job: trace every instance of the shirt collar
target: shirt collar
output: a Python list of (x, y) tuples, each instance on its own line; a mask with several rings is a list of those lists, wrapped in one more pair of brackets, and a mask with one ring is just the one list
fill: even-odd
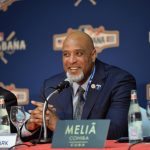
[(77, 92), (77, 91), (79, 87), (80, 86), (86, 91), (87, 86), (90, 79), (90, 77), (89, 77), (84, 84), (80, 85), (79, 84), (75, 82), (74, 81), (72, 86), (73, 90), (73, 95), (76, 96)]

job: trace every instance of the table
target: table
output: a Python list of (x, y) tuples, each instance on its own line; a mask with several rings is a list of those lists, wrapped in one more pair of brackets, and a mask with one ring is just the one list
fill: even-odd
[[(50, 149), (54, 150), (52, 149), (57, 150), (65, 150), (63, 149), (72, 150), (128, 150), (128, 149), (130, 145), (131, 144), (125, 143), (116, 143), (116, 141), (114, 140), (107, 140), (105, 146), (105, 148), (51, 148), (51, 144), (38, 144), (34, 146), (28, 147), (23, 145), (21, 146), (16, 147), (16, 150), (52, 150)], [(133, 150), (150, 150), (150, 143), (143, 143), (135, 145), (130, 149)], [(30, 143), (26, 143), (26, 144), (30, 144), (31, 145)]]

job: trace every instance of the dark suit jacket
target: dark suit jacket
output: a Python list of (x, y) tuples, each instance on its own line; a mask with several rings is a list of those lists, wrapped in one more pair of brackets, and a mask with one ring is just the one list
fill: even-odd
[[(128, 134), (128, 125), (127, 120), (128, 112), (130, 101), (130, 92), (131, 90), (136, 88), (136, 83), (134, 77), (127, 72), (121, 69), (104, 63), (98, 60), (96, 60), (96, 65), (95, 63), (96, 71), (94, 77), (91, 84), (99, 85), (102, 86), (98, 89), (92, 89), (90, 85), (88, 91), (86, 100), (83, 111), (82, 118), (83, 119), (104, 119), (106, 118), (111, 120), (110, 126), (108, 134), (108, 139), (116, 139), (123, 136), (127, 136)], [(49, 100), (49, 103), (53, 105), (56, 109), (56, 112), (60, 119), (65, 120), (73, 119), (73, 115), (72, 92), (72, 88), (70, 87), (66, 89), (65, 89), (58, 95), (54, 98)], [(66, 78), (66, 77), (65, 73), (62, 73), (45, 80), (42, 90), (42, 96), (45, 100), (47, 96), (52, 92), (51, 87), (55, 87), (62, 81)]]
[[(1, 86), (0, 89), (0, 95), (3, 95), (5, 100), (6, 108), (9, 116), (10, 116), (10, 112), (11, 106), (16, 106), (17, 104), (17, 99), (15, 95), (11, 92), (7, 90), (2, 88)], [(16, 129), (12, 123), (11, 122), (10, 120), (11, 132), (12, 133), (16, 133)]]

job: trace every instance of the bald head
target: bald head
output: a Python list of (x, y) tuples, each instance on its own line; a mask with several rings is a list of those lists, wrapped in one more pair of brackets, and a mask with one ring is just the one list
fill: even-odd
[(93, 50), (94, 48), (94, 46), (92, 38), (87, 34), (83, 32), (77, 30), (75, 31), (74, 31), (69, 34), (68, 35), (64, 41), (63, 46), (63, 47), (69, 43), (72, 42), (70, 43), (74, 42), (72, 43), (77, 43), (87, 50)]

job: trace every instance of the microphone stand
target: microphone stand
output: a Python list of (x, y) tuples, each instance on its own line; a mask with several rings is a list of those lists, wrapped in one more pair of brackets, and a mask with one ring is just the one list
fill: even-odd
[(43, 107), (43, 115), (42, 113), (43, 118), (43, 122), (44, 134), (44, 139), (41, 141), (48, 143), (46, 142), (50, 142), (50, 139), (47, 138), (47, 133), (46, 120), (45, 116), (47, 108), (48, 102), (49, 99), (56, 94), (60, 93), (59, 92), (59, 90), (56, 90), (54, 91), (47, 97)]
[(43, 126), (44, 134), (44, 138), (39, 140), (38, 143), (42, 144), (46, 143), (50, 143), (51, 141), (51, 139), (49, 138), (47, 138), (47, 132), (46, 121), (46, 117), (45, 116), (47, 108), (48, 102), (49, 99), (53, 96), (59, 93), (59, 89), (58, 89), (54, 91), (50, 94), (49, 95), (46, 99), (45, 103), (44, 103), (42, 115), (43, 119), (42, 117), (43, 121)]
[[(71, 83), (72, 85), (72, 81), (68, 79), (65, 79), (63, 82), (58, 85), (52, 93), (50, 93), (46, 99), (45, 103), (44, 103), (42, 115), (43, 118), (42, 119), (43, 123), (44, 137), (43, 139), (38, 139), (38, 141), (34, 143), (39, 143), (43, 144), (46, 143), (50, 143), (51, 141), (51, 139), (49, 138), (47, 138), (47, 130), (46, 123), (46, 119), (45, 115), (46, 117), (46, 112), (48, 104), (49, 99), (53, 96), (61, 92), (64, 88), (68, 88), (70, 85)], [(41, 129), (42, 131), (42, 128)]]

